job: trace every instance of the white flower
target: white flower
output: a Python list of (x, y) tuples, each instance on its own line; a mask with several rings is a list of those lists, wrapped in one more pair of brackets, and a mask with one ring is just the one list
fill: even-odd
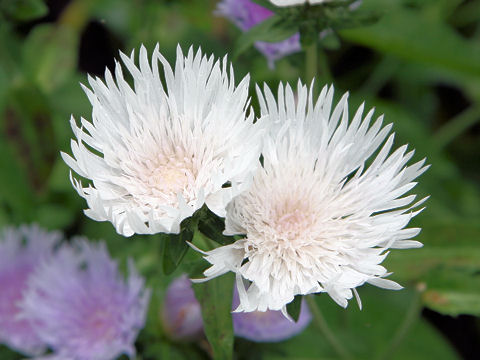
[(300, 5), (307, 3), (314, 5), (331, 1), (333, 0), (270, 0), (270, 2), (277, 6), (282, 7)]
[[(245, 238), (205, 253), (205, 259), (213, 265), (204, 274), (207, 280), (231, 271), (236, 273), (240, 304), (236, 311), (285, 310), (285, 305), (293, 300), (295, 295), (326, 292), (340, 305), (345, 307), (353, 292), (359, 300), (356, 288), (366, 282), (386, 289), (399, 289), (401, 285), (383, 278), (389, 275), (381, 263), (388, 254), (388, 248), (410, 248), (423, 246), (420, 242), (409, 240), (420, 232), (418, 228), (405, 228), (411, 218), (422, 210), (413, 211), (425, 200), (414, 203), (415, 195), (403, 196), (417, 184), (413, 180), (427, 169), (423, 160), (406, 167), (414, 152), (406, 152), (406, 144), (389, 155), (395, 134), (388, 136), (392, 124), (382, 127), (382, 116), (370, 127), (373, 109), (362, 120), (364, 105), (360, 106), (350, 124), (346, 93), (332, 112), (333, 87), (323, 89), (317, 102), (313, 103), (311, 90), (299, 83), (297, 100), (289, 86), (279, 86), (278, 101), (266, 86), (263, 95), (257, 87), (262, 114), (273, 125), (263, 149), (263, 167), (257, 169), (251, 189), (233, 199), (227, 208), (225, 235), (246, 234)], [(381, 147), (373, 160), (368, 160)]]
[[(115, 79), (107, 69), (104, 82), (89, 77), (90, 89), (83, 87), (93, 107), (92, 123), (82, 118), (80, 129), (72, 116), (71, 125), (77, 140), (70, 142), (74, 158), (62, 152), (63, 160), (79, 175), (92, 181), (89, 186), (83, 187), (80, 181), (72, 178), (72, 183), (80, 195), (86, 199), (89, 209), (85, 210), (86, 215), (97, 221), (112, 221), (118, 233), (128, 236), (137, 233), (149, 234), (161, 232), (179, 233), (181, 221), (190, 216), (205, 203), (217, 215), (224, 216), (227, 203), (247, 186), (257, 163), (261, 144), (259, 126), (253, 124), (253, 113), (247, 116), (249, 76), (235, 86), (233, 71), (226, 58), (221, 61), (203, 55), (199, 49), (195, 55), (191, 47), (186, 58), (178, 46), (176, 65), (173, 71), (156, 46), (150, 65), (145, 48), (141, 46), (138, 67), (134, 63), (134, 53), (129, 57), (120, 53), (123, 62), (133, 78), (134, 90), (123, 77), (121, 64), (116, 64)], [(159, 61), (164, 68), (159, 72)]]

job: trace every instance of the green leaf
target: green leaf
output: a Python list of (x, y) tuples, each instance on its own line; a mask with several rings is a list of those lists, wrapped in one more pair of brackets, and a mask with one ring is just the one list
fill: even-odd
[(6, 206), (8, 210), (12, 211), (13, 219), (19, 222), (26, 222), (32, 220), (32, 214), (35, 204), (35, 198), (28, 180), (27, 174), (17, 159), (11, 148), (7, 146), (6, 139), (0, 135), (0, 152), (3, 156), (0, 156), (0, 167), (2, 170), (0, 173), (0, 203), (2, 207)]
[(297, 27), (285, 21), (279, 15), (275, 15), (271, 17), (253, 27), (248, 31), (242, 34), (236, 42), (233, 54), (234, 58), (236, 58), (250, 47), (257, 41), (276, 42), (284, 40), (293, 35), (298, 31)]
[(3, 0), (0, 4), (0, 10), (4, 12), (7, 16), (12, 18), (18, 21), (29, 21), (43, 16), (48, 13), (48, 8), (42, 0)]
[[(454, 291), (435, 289), (437, 290), (428, 290), (423, 294), (422, 299), (425, 305), (441, 313), (456, 316), (462, 314), (469, 314), (477, 316), (480, 316), (480, 296), (478, 292), (471, 289), (468, 291)], [(478, 288), (478, 281), (475, 286)]]
[(198, 225), (198, 229), (200, 233), (204, 235), (208, 238), (222, 245), (230, 244), (234, 241), (233, 237), (222, 235), (225, 228), (225, 221), (212, 212), (205, 206), (201, 211), (200, 219)]
[[(363, 310), (359, 310), (352, 302), (346, 309), (340, 308), (326, 293), (314, 297), (331, 331), (336, 337), (341, 345), (348, 349), (354, 359), (379, 359), (381, 354), (388, 354), (388, 359), (395, 360), (421, 360), (433, 358), (437, 360), (450, 360), (459, 359), (454, 350), (438, 331), (420, 316), (416, 317), (410, 327), (396, 347), (390, 349), (391, 341), (402, 325), (411, 306), (419, 304), (414, 297), (419, 296), (409, 289), (398, 291), (390, 291), (366, 285), (358, 289), (363, 303)], [(339, 359), (338, 355), (312, 321), (309, 327), (300, 335), (280, 343), (272, 344), (263, 344), (256, 348), (256, 353), (263, 352), (262, 360), (299, 359), (311, 360), (322, 359)]]
[(399, 8), (390, 12), (374, 25), (357, 29), (340, 31), (342, 37), (352, 42), (366, 46), (382, 52), (392, 54), (407, 60), (445, 69), (454, 72), (480, 78), (480, 45), (474, 42), (470, 42), (459, 35), (447, 25), (434, 19), (429, 18), (418, 11)]
[(195, 223), (192, 218), (186, 218), (181, 224), (181, 230), (179, 234), (161, 234), (160, 239), (163, 243), (163, 270), (166, 275), (173, 273), (179, 265), (190, 247), (187, 242), (189, 242), (193, 239)]
[(424, 243), (424, 247), (420, 249), (414, 249), (392, 252), (386, 260), (386, 267), (390, 270), (395, 272), (392, 278), (402, 283), (413, 282), (422, 282), (426, 288), (422, 298), (425, 305), (441, 313), (452, 315), (467, 314), (480, 315), (480, 293), (473, 289), (480, 289), (480, 242), (480, 223), (463, 221), (443, 222), (425, 222), (422, 233), (418, 236), (418, 240)]
[(212, 348), (214, 360), (229, 360), (233, 359), (233, 345), (234, 339), (231, 312), (233, 292), (233, 285), (234, 275), (229, 273), (203, 283), (192, 285), (197, 299), (201, 305), (205, 334)]
[(10, 91), (7, 98), (9, 105), (6, 109), (3, 125), (8, 135), (8, 141), (16, 153), (17, 160), (21, 163), (27, 174), (31, 186), (39, 193), (44, 190), (54, 162), (58, 155), (58, 150), (55, 145), (55, 135), (53, 131), (52, 120), (53, 113), (48, 105), (48, 100), (40, 90), (32, 83), (21, 83)]
[(63, 84), (72, 77), (76, 70), (77, 65), (79, 34), (71, 26), (62, 25), (42, 24), (33, 29), (26, 40), (23, 49), (23, 65), (26, 73), (41, 89), (47, 93), (51, 92)]
[(302, 298), (304, 297), (296, 295), (298, 296), (295, 296), (294, 300), (288, 304), (287, 305), (287, 311), (294, 321), (297, 322), (299, 318), (301, 310), (302, 302)]
[(337, 50), (341, 47), (341, 43), (339, 38), (335, 32), (326, 30), (328, 31), (325, 31), (320, 39), (320, 43), (323, 48), (331, 50)]
[(6, 207), (12, 214), (12, 220), (28, 222), (35, 220), (33, 215), (37, 210), (37, 198), (44, 190), (55, 159), (58, 155), (51, 124), (52, 118), (52, 112), (44, 95), (33, 84), (20, 82), (14, 87), (10, 87), (4, 97), (6, 105), (0, 113), (0, 154), (0, 166), (2, 170), (0, 176), (0, 199)]
[(42, 226), (49, 229), (58, 229), (65, 228), (72, 223), (74, 218), (74, 214), (73, 209), (69, 208), (63, 204), (46, 203), (36, 207), (36, 221)]

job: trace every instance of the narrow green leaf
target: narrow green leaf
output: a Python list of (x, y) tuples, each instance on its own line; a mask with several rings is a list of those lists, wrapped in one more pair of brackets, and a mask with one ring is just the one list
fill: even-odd
[[(409, 288), (399, 291), (389, 291), (366, 285), (359, 288), (361, 298), (364, 306), (362, 311), (352, 304), (345, 309), (341, 308), (327, 294), (321, 294), (313, 298), (321, 312), (328, 327), (338, 340), (342, 347), (346, 348), (354, 359), (379, 359), (387, 350), (395, 335), (402, 325), (414, 300), (415, 292)], [(388, 359), (395, 360), (421, 360), (428, 359), (455, 360), (459, 358), (455, 351), (440, 333), (424, 319), (420, 315), (413, 323), (403, 339), (397, 340), (395, 351), (390, 353)], [(318, 327), (313, 322), (302, 334), (282, 342), (273, 344), (261, 359), (267, 360), (294, 359), (331, 359), (341, 359), (325, 336), (319, 333)], [(247, 359), (253, 358), (256, 353), (252, 352)]]
[(194, 233), (194, 222), (191, 217), (182, 222), (181, 226), (181, 230), (179, 234), (161, 234), (161, 241), (163, 241), (163, 270), (166, 275), (173, 273), (181, 262), (189, 248), (188, 242), (192, 240)]
[(33, 217), (32, 213), (35, 206), (35, 196), (29, 183), (27, 174), (17, 159), (16, 155), (7, 144), (7, 140), (2, 136), (0, 136), (0, 151), (2, 155), (0, 158), (0, 168), (2, 169), (0, 179), (0, 203), (8, 209), (13, 210), (13, 215), (19, 217), (10, 219), (11, 221), (26, 222), (31, 221)]
[(187, 273), (189, 278), (194, 279), (204, 278), (204, 273), (211, 265), (211, 264), (207, 262), (202, 258), (198, 258), (198, 259), (189, 262), (185, 261), (182, 265), (182, 270), (186, 272)]
[(480, 315), (480, 294), (472, 289), (480, 289), (480, 245), (476, 245), (480, 236), (480, 225), (476, 223), (462, 222), (441, 222), (425, 223), (422, 233), (418, 236), (418, 240), (424, 242), (424, 248), (392, 252), (386, 260), (387, 269), (394, 271), (392, 279), (404, 284), (411, 282), (423, 283), (427, 287), (421, 299), (425, 305), (441, 313), (452, 315), (467, 314)]
[(62, 85), (73, 76), (76, 70), (78, 57), (78, 51), (79, 33), (69, 26), (59, 25), (43, 24), (34, 28), (29, 34), (23, 46), (23, 68), (25, 72), (41, 89), (47, 93), (51, 92)]
[(456, 316), (463, 314), (469, 314), (477, 316), (480, 316), (480, 294), (474, 290), (472, 285), (472, 289), (468, 291), (449, 291), (448, 289), (442, 290), (437, 289), (435, 290), (429, 290), (424, 293), (422, 297), (424, 304), (436, 311), (447, 315)]
[(480, 78), (480, 45), (474, 42), (470, 42), (462, 37), (446, 24), (431, 19), (414, 10), (397, 9), (390, 12), (374, 25), (350, 30), (342, 30), (340, 33), (344, 39), (369, 47), (382, 52), (392, 54), (407, 60), (439, 68), (446, 69), (452, 72)]
[(287, 311), (294, 321), (297, 322), (299, 318), (301, 310), (302, 302), (302, 296), (297, 295), (291, 303), (287, 304)]
[(198, 230), (204, 235), (210, 239), (222, 245), (226, 245), (232, 243), (235, 238), (223, 235), (223, 232), (225, 228), (225, 221), (209, 210), (208, 208), (204, 207), (198, 224)]
[(233, 359), (233, 345), (234, 339), (231, 312), (233, 289), (233, 274), (230, 273), (203, 283), (192, 285), (197, 299), (201, 305), (205, 334), (212, 348), (214, 360), (229, 360)]

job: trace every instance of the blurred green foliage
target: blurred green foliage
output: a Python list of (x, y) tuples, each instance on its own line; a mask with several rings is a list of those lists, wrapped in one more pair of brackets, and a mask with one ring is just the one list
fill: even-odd
[[(432, 168), (419, 179), (418, 193), (431, 196), (424, 212), (413, 221), (424, 229), (417, 239), (426, 245), (421, 249), (392, 252), (386, 261), (388, 269), (396, 272), (390, 277), (408, 288), (397, 293), (366, 287), (359, 290), (365, 307), (361, 312), (352, 305), (346, 310), (340, 308), (324, 295), (316, 297), (328, 323), (344, 345), (359, 359), (456, 359), (458, 355), (441, 335), (419, 315), (421, 305), (448, 315), (469, 314), (480, 317), (480, 87), (480, 0), (364, 0), (362, 8), (379, 14), (378, 22), (333, 33), (335, 45), (323, 52), (339, 96), (345, 90), (351, 90), (351, 109), (364, 101), (386, 115), (387, 122), (394, 122), (398, 144), (408, 142), (416, 151), (416, 160), (426, 157)], [(278, 61), (274, 70), (269, 69), (264, 58), (251, 47), (252, 39), (240, 40), (240, 33), (225, 20), (212, 15), (217, 1), (195, 0), (80, 0), (64, 1), (65, 8), (52, 8), (62, 2), (35, 0), (0, 0), (0, 226), (36, 222), (49, 229), (62, 229), (70, 235), (78, 234), (106, 240), (112, 253), (124, 263), (127, 257), (132, 257), (154, 291), (147, 326), (139, 338), (139, 359), (206, 359), (212, 350), (205, 343), (186, 345), (173, 342), (163, 333), (159, 309), (166, 286), (172, 277), (199, 267), (198, 258), (189, 250), (182, 265), (170, 276), (163, 275), (163, 246), (159, 236), (127, 238), (118, 236), (110, 224), (93, 222), (82, 214), (83, 202), (69, 184), (69, 170), (60, 158), (60, 150), (69, 152), (70, 116), (90, 118), (90, 106), (79, 85), (87, 81), (86, 71), (112, 64), (118, 48), (127, 53), (144, 43), (150, 50), (158, 42), (166, 58), (173, 61), (177, 42), (185, 49), (192, 45), (220, 57), (228, 53), (238, 54), (234, 64), (238, 80), (249, 72), (254, 83), (268, 82), (273, 88), (281, 81), (295, 82), (304, 75), (304, 54), (297, 54)], [(319, 336), (313, 323), (304, 334), (278, 345), (256, 344), (236, 339), (235, 346), (237, 359), (335, 359), (336, 355), (326, 340)], [(196, 290), (199, 298), (220, 295), (218, 318), (206, 327), (231, 324), (228, 313), (228, 289), (231, 279), (210, 283), (211, 290)], [(0, 359), (20, 359), (18, 355), (0, 347)], [(86, 35), (94, 25), (103, 31), (104, 37)], [(225, 345), (212, 343), (214, 354), (231, 345), (226, 338)], [(94, 42), (103, 55), (88, 51), (90, 42)], [(325, 73), (319, 73), (318, 86), (329, 79)], [(288, 33), (279, 28), (275, 36)]]

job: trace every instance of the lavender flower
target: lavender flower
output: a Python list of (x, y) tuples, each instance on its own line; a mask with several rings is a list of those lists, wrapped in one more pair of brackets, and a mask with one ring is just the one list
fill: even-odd
[(37, 336), (28, 321), (19, 318), (20, 310), (19, 305), (29, 277), (41, 261), (50, 257), (54, 244), (60, 240), (61, 234), (57, 232), (47, 232), (34, 225), (17, 228), (6, 228), (0, 234), (0, 342), (14, 349), (27, 355), (37, 355), (44, 351), (45, 345), (41, 338)]
[(53, 350), (55, 359), (89, 360), (105, 360), (114, 359), (123, 354), (133, 357), (135, 353), (134, 342), (140, 329), (144, 326), (146, 310), (149, 298), (149, 290), (145, 290), (143, 279), (137, 274), (132, 262), (129, 262), (129, 276), (126, 282), (122, 280), (116, 262), (111, 259), (103, 243), (95, 245), (83, 240), (77, 240), (70, 246), (64, 246), (57, 251), (54, 261), (42, 263), (31, 277), (22, 305), (24, 311), (23, 316), (31, 322), (40, 338)]
[[(177, 340), (194, 340), (200, 338), (203, 333), (203, 324), (200, 305), (196, 299), (190, 281), (187, 276), (183, 275), (172, 282), (167, 290), (163, 308), (163, 312), (164, 326), (171, 337)], [(311, 320), (311, 315), (306, 303), (303, 303), (299, 319), (296, 323), (289, 320), (279, 311), (268, 311), (262, 312), (258, 311), (247, 313), (232, 313), (234, 330), (235, 335), (241, 337), (257, 342), (276, 342), (284, 340), (300, 333), (307, 327)], [(237, 290), (235, 288), (233, 300), (232, 309), (238, 308), (239, 303), (239, 298)]]
[[(247, 31), (254, 26), (272, 16), (273, 12), (249, 0), (223, 0), (218, 4), (216, 12), (221, 15), (229, 19), (238, 27), (243, 31)], [(275, 61), (286, 56), (300, 51), (301, 49), (299, 32), (289, 38), (279, 42), (267, 42), (257, 41), (254, 46), (267, 58), (269, 66), (273, 69)]]
[(168, 287), (163, 306), (162, 315), (165, 329), (171, 338), (178, 340), (193, 340), (199, 338), (203, 333), (203, 323), (200, 305), (196, 299), (190, 281), (185, 274), (172, 282)]
[[(263, 312), (259, 311), (235, 313), (232, 313), (234, 330), (235, 335), (256, 342), (279, 342), (290, 338), (302, 332), (309, 324), (312, 318), (310, 311), (305, 301), (302, 301), (302, 305), (300, 314), (297, 323), (287, 319), (281, 311), (268, 310)], [(236, 287), (233, 302), (233, 309), (237, 308), (240, 302)]]

